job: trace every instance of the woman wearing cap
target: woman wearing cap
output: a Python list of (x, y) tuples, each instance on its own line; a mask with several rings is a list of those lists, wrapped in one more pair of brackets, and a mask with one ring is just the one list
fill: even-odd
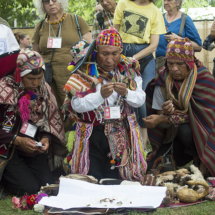
[[(0, 141), (1, 167), (0, 171), (2, 179), (1, 184), (12, 194), (16, 195), (33, 194), (39, 191), (40, 187), (54, 182), (50, 168), (53, 170), (61, 165), (61, 156), (66, 153), (63, 125), (61, 120), (59, 111), (56, 100), (49, 85), (44, 81), (44, 62), (39, 53), (28, 50), (21, 50), (17, 58), (15, 74), (11, 72), (4, 77), (0, 79), (0, 121), (1, 125), (0, 132)], [(49, 159), (47, 163), (47, 151), (49, 154)]]
[[(114, 17), (113, 25), (119, 32), (122, 37), (123, 43), (123, 54), (128, 57), (133, 57), (134, 59), (139, 61), (141, 69), (140, 71), (142, 76), (143, 81), (142, 88), (144, 91), (148, 83), (155, 75), (155, 60), (153, 56), (153, 52), (155, 52), (159, 41), (159, 35), (166, 33), (164, 22), (162, 15), (159, 9), (153, 4), (153, 0), (120, 0), (117, 5)], [(146, 116), (146, 109), (145, 104), (142, 107), (138, 108), (137, 114), (138, 116), (138, 122), (141, 127), (142, 134), (144, 143), (146, 148), (146, 143), (148, 138), (147, 134), (147, 130), (143, 121), (142, 122), (142, 118)]]
[[(72, 60), (71, 56), (69, 52), (71, 45), (80, 40), (80, 37), (75, 17), (74, 15), (66, 12), (68, 5), (68, 0), (35, 0), (35, 5), (40, 15), (46, 15), (46, 19), (40, 22), (36, 25), (32, 41), (33, 46), (33, 50), (38, 51), (42, 56), (46, 64), (51, 61), (53, 48), (56, 47), (52, 60), (53, 78), (51, 83), (51, 87), (56, 97), (59, 108), (63, 103), (65, 96), (62, 90), (62, 86), (63, 87), (70, 76), (70, 73), (67, 69), (68, 64)], [(80, 33), (83, 39), (85, 39), (89, 42), (93, 41), (89, 26), (84, 19), (77, 15), (80, 28)], [(53, 45), (52, 43), (48, 45), (48, 41), (53, 41)], [(55, 40), (60, 46), (55, 46)], [(58, 39), (56, 39), (58, 30), (59, 30)]]
[(157, 72), (155, 77), (148, 85), (146, 90), (147, 100), (147, 118), (143, 119), (148, 129), (149, 138), (153, 151), (148, 157), (149, 170), (155, 161), (155, 166), (152, 168), (156, 168), (156, 159), (167, 154), (173, 154), (177, 166), (183, 166), (193, 160), (193, 162), (202, 172), (208, 168), (213, 177), (215, 176), (215, 128), (214, 124), (215, 120), (215, 105), (214, 101), (215, 93), (215, 81), (209, 70), (205, 67), (194, 56), (194, 52), (192, 42), (187, 38), (175, 39), (170, 42), (167, 47), (165, 66)]
[(24, 33), (16, 32), (18, 33), (14, 33), (15, 36), (19, 45), (20, 45), (20, 49), (25, 49), (30, 47), (31, 46), (31, 42), (30, 37), (28, 34)]

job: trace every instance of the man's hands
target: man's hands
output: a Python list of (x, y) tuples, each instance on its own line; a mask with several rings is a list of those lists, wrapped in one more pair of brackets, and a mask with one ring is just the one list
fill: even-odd
[(128, 93), (128, 91), (125, 83), (117, 82), (113, 83), (108, 83), (101, 86), (101, 91), (100, 91), (102, 96), (104, 99), (109, 97), (113, 92), (113, 90), (119, 94), (119, 95), (124, 96)]
[(37, 145), (36, 147), (36, 142), (33, 140), (29, 138), (25, 137), (21, 137), (17, 136), (14, 142), (14, 144), (22, 148), (25, 152), (29, 153), (33, 153), (37, 151), (39, 147)]
[(100, 91), (103, 98), (103, 99), (107, 98), (113, 93), (114, 87), (114, 83), (108, 83), (106, 84), (105, 84), (101, 86), (101, 90)]
[(43, 153), (48, 150), (49, 146), (49, 138), (45, 137), (40, 140), (40, 141), (44, 147), (39, 147), (39, 149), (37, 150), (39, 153)]
[(163, 102), (162, 109), (166, 115), (170, 115), (174, 114), (175, 109), (171, 100), (166, 101), (164, 104)]
[(33, 153), (37, 151), (39, 153), (44, 153), (49, 147), (49, 139), (47, 138), (42, 138), (40, 142), (41, 142), (44, 147), (42, 148), (43, 147), (36, 146), (36, 142), (33, 140), (29, 138), (25, 137), (21, 137), (17, 136), (14, 142), (14, 144), (20, 147), (27, 153)]
[(117, 82), (115, 83), (114, 84), (114, 89), (119, 95), (124, 96), (128, 93), (128, 91), (125, 83)]
[(155, 128), (160, 122), (160, 115), (151, 115), (147, 117), (142, 119), (147, 129), (148, 128)]

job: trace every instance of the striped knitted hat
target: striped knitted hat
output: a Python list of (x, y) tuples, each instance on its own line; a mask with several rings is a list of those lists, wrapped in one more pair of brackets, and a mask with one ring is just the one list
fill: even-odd
[(96, 40), (96, 49), (99, 46), (103, 45), (110, 46), (114, 46), (119, 47), (121, 51), (123, 50), (123, 46), (122, 39), (119, 33), (115, 28), (111, 27), (108, 29), (104, 29), (106, 30), (101, 31)]
[[(192, 70), (194, 66), (194, 52), (193, 48), (192, 43), (188, 38), (181, 38), (179, 39), (175, 39), (169, 42), (169, 43), (167, 46), (166, 55), (166, 59), (176, 59), (185, 61), (189, 68)], [(166, 66), (166, 63), (165, 64)]]
[(32, 51), (28, 49), (22, 49), (18, 56), (17, 61), (17, 66), (15, 74), (15, 80), (16, 82), (20, 82), (22, 77), (32, 72), (32, 70), (39, 68), (41, 68), (45, 70), (45, 67), (43, 59), (39, 53), (35, 51)]

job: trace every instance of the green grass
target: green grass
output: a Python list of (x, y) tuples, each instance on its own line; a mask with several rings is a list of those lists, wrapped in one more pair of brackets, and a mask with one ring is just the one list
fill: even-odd
[[(215, 215), (215, 202), (208, 202), (210, 201), (196, 205), (190, 206), (177, 208), (171, 209), (158, 209), (154, 212), (149, 213), (147, 214), (154, 215), (200, 215)], [(33, 211), (23, 211), (19, 209), (12, 209), (12, 204), (11, 202), (12, 196), (7, 196), (5, 200), (0, 200), (0, 215), (15, 215), (19, 214), (22, 215), (33, 215), (38, 214), (36, 215), (40, 214)], [(128, 214), (130, 215), (134, 215), (145, 214), (147, 213), (142, 213), (137, 211), (133, 211)]]
[[(208, 202), (210, 201), (196, 205), (184, 207), (175, 208), (173, 209), (158, 209), (154, 212), (150, 213), (147, 214), (154, 215), (190, 215), (214, 215), (215, 213), (215, 202)], [(145, 213), (132, 212), (128, 215), (134, 215), (143, 214)]]
[[(215, 202), (212, 202), (209, 201), (196, 205), (171, 209), (158, 209), (154, 212), (147, 213), (148, 214), (151, 215), (215, 215)], [(18, 214), (23, 215), (35, 215), (35, 214), (39, 215), (40, 214), (33, 211), (23, 211), (19, 209), (12, 209), (12, 201), (11, 203), (12, 196), (10, 196), (8, 195), (5, 200), (0, 200), (0, 215), (14, 215)], [(128, 214), (131, 215), (132, 215), (147, 214), (136, 211), (132, 211)], [(151, 148), (150, 144), (147, 144), (147, 148), (149, 152), (151, 149)], [(192, 163), (190, 163), (186, 166), (188, 166)]]

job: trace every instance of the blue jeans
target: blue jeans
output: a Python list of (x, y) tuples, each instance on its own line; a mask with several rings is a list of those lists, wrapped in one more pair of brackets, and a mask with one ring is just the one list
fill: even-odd
[[(142, 77), (142, 89), (145, 91), (146, 88), (148, 83), (155, 77), (155, 59), (153, 58), (147, 65), (144, 70), (141, 67), (141, 63), (140, 66), (140, 70)], [(123, 46), (123, 50), (122, 54), (126, 56), (127, 57), (131, 57), (142, 50), (149, 46), (149, 44), (140, 44), (142, 45), (136, 44), (128, 44), (124, 43)], [(145, 125), (142, 119), (146, 117), (146, 105), (145, 103), (140, 107), (136, 109), (135, 107), (136, 116), (137, 114), (137, 119), (138, 123), (140, 126), (145, 128)], [(152, 55), (152, 54), (148, 56), (142, 59), (147, 59), (151, 57)]]

